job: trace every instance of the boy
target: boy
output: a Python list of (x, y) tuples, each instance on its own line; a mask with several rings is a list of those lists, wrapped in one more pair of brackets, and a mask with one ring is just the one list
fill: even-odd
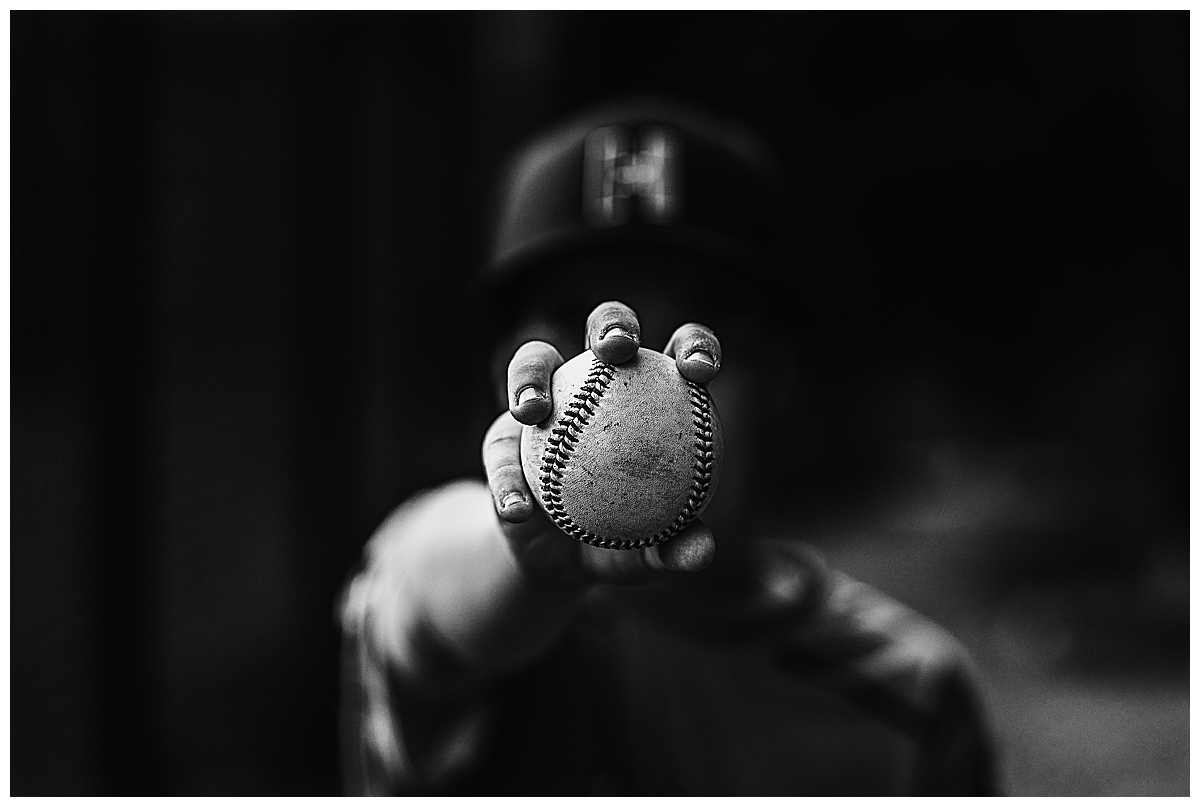
[[(497, 341), (494, 376), (507, 404), (482, 440), (485, 481), (460, 481), (423, 493), (399, 508), (374, 535), (342, 605), (346, 644), (345, 765), (352, 793), (579, 795), (982, 795), (994, 792), (993, 763), (968, 659), (949, 634), (892, 600), (826, 567), (794, 534), (775, 535), (781, 487), (761, 480), (783, 431), (805, 428), (787, 409), (795, 384), (789, 361), (800, 349), (777, 278), (788, 263), (786, 206), (769, 159), (753, 137), (739, 127), (663, 101), (642, 98), (594, 110), (537, 140), (513, 163), (484, 287)], [(710, 389), (726, 429), (723, 480), (703, 518), (660, 546), (619, 552), (580, 544), (558, 531), (538, 509), (520, 469), (520, 429), (549, 415), (552, 372), (580, 346), (616, 365), (628, 360), (640, 345), (664, 350), (683, 376)]]

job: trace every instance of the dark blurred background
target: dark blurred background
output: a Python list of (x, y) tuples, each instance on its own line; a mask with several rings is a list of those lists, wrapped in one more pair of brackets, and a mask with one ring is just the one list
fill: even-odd
[(794, 351), (807, 395), (798, 477), (779, 472), (807, 536), (837, 564), (943, 621), (973, 649), (982, 669), (1013, 794), (1187, 794), (1189, 713), (1188, 380), (1189, 31), (1187, 13), (11, 13), (11, 786), (13, 794), (300, 794), (337, 792), (337, 595), (374, 526), (410, 492), (478, 469), (478, 443), (492, 406), (478, 358), (488, 338), (464, 311), (462, 289), (481, 259), (487, 193), (506, 153), (532, 130), (586, 103), (627, 90), (662, 90), (756, 125), (779, 150), (799, 206), (791, 281), (807, 340)]

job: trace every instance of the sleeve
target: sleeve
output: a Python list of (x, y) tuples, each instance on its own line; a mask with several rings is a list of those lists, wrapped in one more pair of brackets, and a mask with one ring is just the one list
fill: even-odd
[(387, 659), (397, 653), (420, 655), (425, 676), (433, 682), (456, 662), (404, 620), (405, 536), (421, 527), (420, 510), (428, 492), (402, 506), (387, 520), (365, 548), (363, 568), (348, 582), (338, 608), (343, 638), (341, 684), (340, 740), (344, 786), (348, 795), (438, 795), (465, 773), (480, 755), (489, 713), (484, 693), (439, 695), (436, 688), (402, 680)]
[(988, 730), (976, 684), (965, 668), (959, 667), (947, 671), (932, 708), (930, 725), (918, 759), (914, 791), (915, 795), (947, 796), (958, 795), (981, 796), (1003, 795), (998, 781), (994, 749)]
[(886, 595), (839, 572), (829, 570), (825, 580), (826, 590), (820, 612), (806, 638), (807, 648), (829, 662), (836, 688), (865, 712), (873, 714), (909, 740), (911, 765), (905, 792), (913, 796), (929, 795), (984, 796), (1001, 794), (996, 751), (978, 673), (966, 649), (942, 627)]

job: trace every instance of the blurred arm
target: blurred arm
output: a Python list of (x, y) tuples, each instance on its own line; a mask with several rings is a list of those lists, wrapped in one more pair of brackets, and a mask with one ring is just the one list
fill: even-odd
[(344, 766), (351, 791), (359, 793), (429, 792), (470, 764), (477, 752), (486, 718), (486, 685), (491, 678), (536, 656), (566, 626), (584, 590), (580, 587), (546, 586), (531, 580), (517, 568), (494, 516), (491, 494), (481, 482), (461, 482), (418, 496), (395, 511), (372, 538), (366, 550), (364, 568), (348, 585), (340, 615), (345, 639), (343, 711)]

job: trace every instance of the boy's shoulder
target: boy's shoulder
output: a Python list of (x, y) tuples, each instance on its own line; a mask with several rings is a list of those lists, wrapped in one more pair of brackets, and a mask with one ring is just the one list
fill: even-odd
[[(801, 541), (765, 541), (761, 602), (729, 613), (614, 611), (617, 635), (613, 650), (639, 714), (653, 714), (669, 703), (670, 723), (686, 722), (687, 703), (705, 702), (709, 711), (722, 714), (720, 736), (698, 741), (690, 756), (705, 760), (711, 747), (730, 742), (737, 748), (754, 748), (759, 762), (777, 757), (781, 746), (798, 755), (789, 768), (818, 793), (990, 794), (996, 792), (992, 744), (976, 671), (967, 649), (939, 624), (869, 585), (827, 567), (819, 553)], [(762, 777), (789, 770), (785, 758), (759, 768), (760, 783), (775, 793), (800, 784), (784, 778), (770, 785)], [(659, 738), (659, 744), (679, 748), (703, 735), (701, 724)], [(685, 779), (697, 782), (708, 774), (708, 767), (698, 764)], [(653, 736), (653, 724), (640, 730)]]
[(960, 641), (938, 623), (872, 586), (834, 569), (822, 568), (818, 600), (808, 617), (797, 621), (790, 635), (793, 652), (836, 667), (844, 674), (854, 675), (864, 682), (875, 682), (914, 705), (928, 704), (935, 700), (948, 679), (960, 676), (974, 680), (975, 672), (970, 655)]

